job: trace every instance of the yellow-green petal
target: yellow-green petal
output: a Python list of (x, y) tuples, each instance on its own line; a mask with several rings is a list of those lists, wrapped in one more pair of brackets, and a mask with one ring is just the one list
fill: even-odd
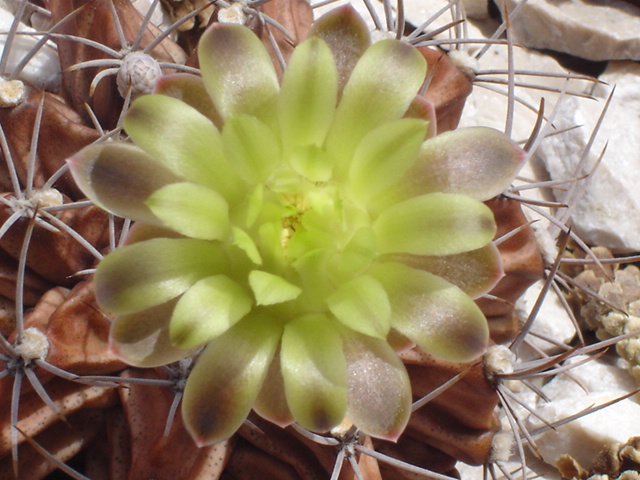
[(424, 142), (414, 166), (406, 172), (406, 176), (398, 184), (396, 192), (398, 199), (435, 191), (467, 195), (481, 201), (490, 199), (506, 190), (522, 166), (525, 158), (525, 152), (503, 132), (488, 127), (473, 127), (459, 129), (438, 135)]
[(290, 410), (286, 399), (280, 359), (280, 349), (278, 349), (275, 354), (269, 366), (264, 382), (257, 398), (253, 406), (254, 411), (260, 416), (277, 425), (284, 428), (293, 423), (295, 420)]
[(156, 94), (160, 94), (172, 97), (184, 102), (197, 110), (212, 121), (218, 128), (222, 128), (223, 122), (205, 88), (202, 77), (194, 74), (184, 73), (175, 73), (177, 74), (165, 75), (157, 79), (152, 93)]
[(250, 235), (243, 230), (236, 227), (231, 228), (233, 236), (232, 245), (234, 245), (241, 249), (254, 264), (258, 265), (262, 265), (262, 259), (256, 244)]
[(312, 182), (326, 182), (330, 180), (332, 174), (333, 164), (324, 149), (312, 145), (307, 146), (299, 146), (294, 148), (288, 156), (288, 160), (294, 170), (299, 174), (305, 177)]
[(145, 202), (152, 212), (162, 221), (164, 225), (181, 234), (193, 238), (208, 240), (225, 240), (229, 237), (230, 229), (227, 202), (221, 195), (206, 187), (188, 182), (182, 182), (168, 185), (155, 191)]
[(427, 272), (396, 263), (387, 263), (374, 268), (374, 274), (385, 287), (388, 293), (393, 313), (391, 324), (395, 330), (415, 342), (426, 351), (445, 360), (457, 362), (467, 362), (475, 359), (485, 351), (489, 340), (489, 333), (487, 321), (480, 309), (462, 290), (443, 279)]
[(279, 117), (283, 143), (286, 151), (291, 151), (294, 147), (313, 145), (318, 147), (322, 145), (334, 115), (337, 98), (337, 77), (336, 68), (331, 51), (324, 41), (316, 37), (311, 37), (306, 40), (295, 49), (284, 75), (279, 100)]
[(161, 221), (153, 214), (144, 202), (151, 193), (164, 186), (181, 180), (179, 177), (136, 146), (121, 142), (106, 142), (84, 148), (67, 161), (75, 181), (80, 188), (95, 204), (116, 215), (151, 224), (161, 225)]
[(439, 256), (434, 256), (403, 254), (393, 254), (388, 256), (388, 260), (402, 263), (413, 268), (426, 271), (443, 278), (458, 287), (473, 299), (480, 297), (493, 289), (504, 274), (500, 252), (493, 242), (478, 249), (458, 254)]
[(172, 363), (188, 356), (194, 352), (175, 347), (170, 340), (169, 331), (169, 322), (176, 303), (176, 299), (132, 314), (116, 317), (111, 326), (109, 336), (110, 350), (119, 358), (131, 365), (143, 368), (155, 367)]
[(245, 288), (225, 275), (215, 275), (198, 281), (181, 296), (171, 317), (170, 334), (172, 344), (183, 349), (191, 348), (203, 344), (225, 332), (247, 314), (251, 310), (253, 302), (251, 297)]
[(316, 432), (325, 432), (338, 425), (344, 418), (347, 405), (346, 368), (340, 335), (331, 324), (331, 320), (323, 314), (309, 314), (294, 320), (286, 324), (282, 338), (281, 361), (286, 397), (289, 408), (297, 422), (303, 427)]
[(356, 199), (364, 205), (374, 196), (396, 183), (416, 160), (419, 149), (425, 135), (426, 122), (415, 119), (403, 119), (384, 124), (374, 129), (365, 136), (356, 149), (349, 171), (349, 180), (350, 190)]
[(348, 81), (337, 109), (335, 118), (327, 138), (326, 147), (339, 168), (346, 169), (357, 146), (366, 134), (379, 125), (401, 118), (422, 84), (426, 73), (426, 61), (415, 48), (401, 41), (386, 39), (373, 44), (359, 60)]
[(182, 401), (182, 412), (186, 428), (199, 447), (223, 441), (232, 436), (245, 420), (260, 390), (282, 333), (279, 322), (265, 315), (251, 313), (224, 334), (216, 338), (206, 347), (189, 376)]
[(406, 369), (394, 350), (383, 340), (350, 331), (342, 337), (347, 365), (348, 397), (347, 418), (366, 434), (395, 442), (404, 430), (411, 414), (411, 387)]
[(341, 93), (359, 59), (371, 44), (371, 36), (366, 23), (351, 4), (348, 3), (329, 11), (313, 22), (308, 35), (318, 37), (324, 40), (332, 51), (337, 68), (339, 93)]
[(415, 197), (392, 206), (382, 212), (373, 224), (379, 253), (407, 253), (421, 255), (450, 255), (476, 249), (486, 245), (495, 236), (496, 226), (493, 214), (485, 204), (466, 196), (441, 193), (433, 193)]
[(280, 276), (263, 271), (255, 270), (249, 273), (249, 283), (255, 297), (257, 305), (271, 305), (292, 300), (298, 297), (302, 291), (300, 287), (292, 284)]
[(326, 300), (329, 310), (342, 324), (354, 330), (364, 334), (384, 339), (389, 331), (391, 316), (391, 307), (385, 289), (377, 280), (370, 276), (363, 275), (343, 284), (332, 294)]
[(116, 250), (105, 257), (99, 264), (95, 275), (96, 297), (102, 308), (116, 314), (127, 314), (146, 309), (170, 300), (185, 292), (188, 288), (202, 278), (218, 273), (226, 268), (226, 260), (220, 246), (206, 241), (191, 239), (156, 238), (138, 243)]
[(238, 25), (215, 23), (201, 36), (198, 49), (198, 57), (205, 86), (217, 109), (225, 119), (238, 114), (254, 115), (262, 120), (272, 117), (279, 88), (277, 76), (271, 58), (257, 36), (248, 28)]
[(224, 155), (220, 133), (210, 120), (192, 107), (174, 98), (163, 95), (144, 95), (134, 101), (124, 119), (123, 124), (132, 141), (155, 159), (177, 175), (186, 180), (212, 188), (222, 195), (230, 202), (235, 202), (244, 191), (241, 181)]
[(222, 133), (222, 138), (226, 157), (238, 175), (250, 184), (260, 184), (270, 177), (281, 162), (279, 145), (278, 140), (272, 130), (257, 118), (246, 115), (234, 115), (226, 120)]

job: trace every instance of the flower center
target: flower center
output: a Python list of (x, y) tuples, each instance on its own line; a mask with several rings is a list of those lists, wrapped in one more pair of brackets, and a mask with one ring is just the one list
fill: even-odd
[(301, 226), (303, 217), (306, 211), (310, 210), (310, 206), (304, 194), (302, 193), (291, 193), (282, 195), (282, 200), (287, 210), (291, 209), (294, 213), (291, 214), (282, 218), (281, 245), (285, 255), (290, 241), (297, 229)]

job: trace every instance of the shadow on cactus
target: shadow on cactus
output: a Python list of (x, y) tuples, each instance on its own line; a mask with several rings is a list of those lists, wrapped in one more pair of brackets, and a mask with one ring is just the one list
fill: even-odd
[(497, 228), (491, 210), (482, 203), (505, 190), (523, 162), (523, 152), (502, 133), (486, 128), (463, 129), (434, 136), (433, 111), (417, 94), (426, 78), (426, 61), (413, 46), (390, 39), (371, 44), (366, 26), (349, 6), (318, 19), (306, 41), (297, 46), (280, 82), (267, 51), (252, 31), (238, 25), (214, 24), (202, 37), (198, 50), (202, 78), (184, 73), (159, 79), (154, 93), (135, 100), (123, 122), (132, 143), (106, 142), (85, 148), (68, 161), (76, 182), (92, 201), (113, 213), (136, 220), (124, 247), (111, 253), (98, 265), (95, 282), (99, 305), (116, 316), (110, 333), (111, 349), (126, 362), (141, 367), (164, 365), (195, 354), (198, 360), (187, 381), (181, 408), (186, 426), (198, 445), (223, 441), (239, 428), (252, 408), (264, 418), (284, 427), (294, 422), (316, 433), (351, 424), (372, 436), (396, 441), (409, 419), (412, 397), (407, 371), (395, 352), (415, 344), (443, 359), (462, 362), (481, 356), (488, 343), (487, 321), (473, 300), (489, 291), (502, 275), (500, 256), (491, 241)]

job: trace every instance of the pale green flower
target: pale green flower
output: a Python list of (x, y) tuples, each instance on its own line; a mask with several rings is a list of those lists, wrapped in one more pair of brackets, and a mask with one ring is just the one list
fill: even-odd
[(116, 316), (111, 332), (112, 350), (132, 365), (150, 367), (170, 363), (197, 353), (197, 362), (188, 379), (182, 406), (185, 423), (198, 445), (220, 441), (232, 435), (252, 410), (283, 427), (295, 421), (307, 429), (324, 433), (347, 419), (369, 435), (396, 440), (408, 421), (412, 397), (407, 373), (395, 350), (414, 343), (437, 356), (454, 361), (471, 361), (483, 353), (488, 341), (487, 321), (472, 299), (487, 292), (501, 276), (499, 255), (491, 242), (496, 230), (493, 214), (482, 202), (504, 190), (521, 164), (522, 152), (501, 133), (488, 129), (461, 130), (431, 138), (435, 126), (420, 118), (405, 118), (407, 112), (430, 112), (428, 104), (416, 95), (426, 76), (426, 62), (415, 48), (394, 39), (371, 44), (364, 23), (347, 7), (318, 20), (310, 37), (296, 48), (280, 83), (267, 51), (252, 31), (237, 25), (214, 24), (202, 37), (198, 50), (202, 77), (179, 75), (159, 79), (155, 94), (140, 97), (132, 104), (123, 124), (133, 143), (107, 142), (84, 149), (69, 161), (77, 185), (97, 204), (114, 213), (137, 221), (124, 248), (112, 252), (99, 264), (94, 281), (99, 305)]

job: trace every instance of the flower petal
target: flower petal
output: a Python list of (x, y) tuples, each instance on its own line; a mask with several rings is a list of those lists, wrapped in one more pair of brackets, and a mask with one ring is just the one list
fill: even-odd
[(275, 354), (271, 362), (261, 389), (253, 407), (254, 411), (267, 420), (283, 428), (293, 423), (295, 420), (288, 406), (286, 399), (280, 359), (280, 349), (278, 349)]
[(247, 115), (236, 115), (228, 118), (223, 128), (222, 139), (226, 156), (240, 177), (251, 184), (262, 183), (267, 179), (280, 164), (281, 160), (278, 140), (271, 129), (255, 117), (251, 117)]
[(117, 215), (146, 223), (161, 225), (161, 221), (152, 213), (144, 202), (157, 189), (181, 179), (157, 162), (140, 149), (131, 144), (116, 142), (106, 142), (100, 144), (89, 146), (74, 155), (68, 162), (74, 180), (84, 193), (97, 205)]
[(231, 229), (233, 237), (232, 244), (244, 252), (251, 262), (257, 265), (262, 265), (262, 259), (259, 250), (252, 237), (245, 231), (236, 227), (232, 227)]
[(338, 88), (341, 93), (358, 61), (371, 43), (371, 37), (366, 23), (351, 4), (346, 4), (331, 10), (314, 21), (309, 32), (309, 36), (316, 36), (324, 40), (332, 51), (338, 74)]
[(325, 300), (332, 314), (345, 326), (361, 333), (383, 339), (385, 338), (389, 330), (391, 315), (391, 309), (386, 292), (382, 285), (372, 277), (363, 275), (343, 284)]
[(212, 188), (233, 203), (243, 192), (240, 180), (230, 164), (224, 156), (221, 135), (212, 122), (206, 117), (190, 106), (174, 98), (163, 95), (144, 95), (134, 101), (124, 119), (123, 124), (134, 143), (173, 172), (186, 180)]
[(198, 57), (205, 86), (217, 109), (225, 119), (237, 114), (247, 114), (255, 116), (263, 120), (271, 115), (279, 88), (276, 72), (269, 55), (256, 35), (247, 28), (237, 25), (214, 23), (201, 37), (198, 49)]
[(172, 343), (169, 336), (169, 322), (176, 303), (176, 299), (133, 314), (116, 317), (111, 327), (109, 341), (111, 350), (115, 355), (131, 365), (146, 368), (169, 364), (186, 357), (191, 354), (191, 350), (186, 350), (175, 347)]
[(434, 137), (437, 133), (437, 122), (435, 108), (432, 102), (417, 94), (412, 101), (405, 114), (405, 118), (415, 118), (424, 120), (428, 123), (425, 136), (425, 140)]
[(146, 203), (151, 210), (162, 222), (166, 226), (185, 236), (206, 240), (225, 240), (229, 237), (230, 231), (228, 205), (224, 198), (214, 191), (206, 187), (188, 182), (182, 182), (168, 185), (157, 190), (147, 199)]
[(285, 71), (279, 99), (279, 117), (284, 147), (287, 152), (297, 146), (313, 145), (318, 147), (322, 145), (333, 119), (337, 98), (337, 77), (336, 68), (331, 51), (324, 41), (316, 37), (310, 37), (296, 48)]
[(199, 447), (223, 441), (233, 435), (246, 418), (260, 390), (277, 346), (281, 333), (279, 322), (265, 315), (250, 314), (224, 334), (212, 341), (199, 358), (188, 379), (182, 403), (182, 410), (185, 426)]
[(414, 162), (423, 140), (426, 126), (425, 122), (415, 119), (402, 119), (376, 127), (365, 136), (356, 149), (349, 171), (349, 180), (351, 191), (357, 200), (364, 204), (371, 198), (397, 182)]
[(198, 281), (181, 296), (171, 317), (170, 334), (173, 345), (183, 349), (191, 348), (203, 344), (225, 332), (242, 318), (250, 312), (253, 303), (252, 298), (245, 288), (225, 275), (215, 275)]
[(425, 78), (426, 68), (426, 61), (415, 48), (400, 41), (388, 39), (373, 44), (359, 60), (344, 90), (342, 98), (338, 106), (333, 124), (327, 138), (326, 146), (329, 154), (335, 158), (336, 164), (342, 168), (347, 168), (356, 147), (367, 132), (384, 123), (398, 119), (404, 114)]
[(397, 440), (405, 428), (411, 413), (411, 388), (408, 375), (403, 364), (386, 341), (351, 331), (343, 336), (343, 342), (347, 367), (348, 397), (347, 417), (360, 429), (367, 434), (375, 437), (393, 441)]
[(299, 287), (290, 283), (281, 277), (264, 271), (254, 270), (249, 273), (249, 283), (254, 293), (257, 305), (270, 305), (285, 302), (297, 298), (302, 291)]
[(412, 268), (426, 271), (443, 278), (458, 287), (473, 299), (480, 297), (492, 290), (504, 274), (502, 266), (501, 255), (494, 243), (490, 243), (482, 248), (458, 254), (442, 256), (435, 256), (400, 254), (392, 254), (388, 256), (388, 260), (403, 263)]
[(146, 224), (144, 223), (137, 222), (132, 224), (127, 233), (121, 247), (156, 238), (185, 238), (176, 232), (165, 227)]
[(495, 236), (496, 226), (492, 212), (486, 205), (466, 196), (441, 193), (433, 193), (412, 198), (385, 209), (375, 221), (374, 225), (379, 253), (408, 253), (420, 255), (450, 255), (476, 249), (485, 245)]
[(489, 338), (489, 333), (487, 321), (480, 309), (462, 290), (443, 279), (424, 271), (414, 269), (398, 263), (387, 263), (374, 268), (373, 273), (386, 288), (392, 307), (392, 328), (415, 342), (426, 351), (445, 360), (457, 362), (467, 362), (475, 359), (485, 351)]
[(189, 105), (211, 120), (219, 129), (223, 126), (223, 121), (206, 90), (202, 77), (193, 74), (183, 73), (162, 76), (157, 79), (152, 93), (166, 95), (177, 99)]
[(137, 243), (117, 250), (108, 255), (99, 263), (95, 277), (96, 295), (102, 308), (116, 314), (124, 314), (136, 312), (165, 302), (181, 294), (201, 278), (217, 273), (226, 267), (224, 255), (219, 246), (202, 240), (157, 238)]
[(322, 311), (326, 310), (326, 304), (325, 300), (335, 289), (335, 282), (328, 274), (328, 263), (331, 252), (326, 249), (315, 249), (307, 253), (291, 264), (298, 274), (303, 292), (298, 301), (305, 302), (310, 311)]
[(326, 182), (331, 179), (332, 174), (333, 164), (324, 150), (315, 146), (311, 145), (309, 146), (301, 146), (294, 148), (288, 157), (288, 161), (296, 172), (313, 182)]
[(467, 195), (481, 201), (487, 200), (501, 193), (508, 188), (523, 164), (525, 157), (525, 152), (502, 132), (491, 128), (481, 127), (472, 127), (446, 132), (430, 139), (424, 143), (415, 166), (407, 172), (406, 176), (399, 186), (405, 198), (430, 192), (437, 191)]
[(287, 402), (294, 417), (301, 426), (314, 432), (326, 432), (340, 423), (344, 418), (347, 406), (346, 367), (340, 335), (331, 324), (331, 320), (323, 314), (309, 314), (294, 320), (286, 324), (282, 338), (281, 355), (282, 371)]

